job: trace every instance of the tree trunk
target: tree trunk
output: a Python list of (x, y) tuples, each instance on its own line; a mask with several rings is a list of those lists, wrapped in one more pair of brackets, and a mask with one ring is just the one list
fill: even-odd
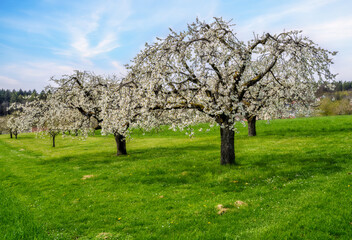
[(226, 127), (224, 128), (220, 128), (221, 140), (221, 165), (234, 164), (235, 164), (235, 155), (234, 138), (234, 134), (235, 136), (234, 130), (229, 128), (230, 127)]
[(117, 133), (118, 134), (114, 134), (115, 139), (117, 147), (117, 154), (116, 154), (117, 156), (122, 155), (127, 155), (126, 145), (126, 141), (124, 136)]
[(15, 139), (17, 139), (18, 131), (16, 130), (11, 133), (15, 136)]
[(13, 138), (13, 134), (11, 129), (10, 132), (10, 138)]
[(248, 128), (248, 136), (256, 136), (256, 117), (255, 115), (251, 115), (251, 116), (247, 118)]
[(56, 134), (53, 134), (52, 137), (53, 142), (51, 143), (53, 143), (52, 147), (55, 147), (55, 138)]

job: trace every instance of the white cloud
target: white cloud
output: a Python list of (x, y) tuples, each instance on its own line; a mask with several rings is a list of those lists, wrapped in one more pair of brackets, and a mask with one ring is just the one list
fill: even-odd
[(86, 71), (85, 70), (93, 72), (100, 75), (116, 75), (122, 77), (126, 75), (127, 71), (125, 67), (121, 63), (117, 61), (112, 61), (102, 68), (95, 66), (91, 63), (70, 63), (64, 64), (55, 62), (37, 61), (32, 62), (22, 62), (14, 64), (9, 64), (0, 66), (0, 71), (3, 75), (0, 75), (0, 85), (2, 88), (9, 89), (15, 88), (16, 89), (22, 88), (23, 89), (32, 89), (41, 90), (46, 86), (50, 84), (50, 77), (58, 78), (64, 75), (68, 75), (72, 74), (74, 70)]
[(21, 62), (23, 63), (4, 65), (0, 67), (0, 71), (4, 76), (0, 79), (1, 85), (5, 88), (10, 88), (35, 89), (42, 89), (49, 84), (49, 79), (53, 76), (60, 76), (66, 74), (71, 74), (74, 69), (70, 66), (60, 64), (53, 62)]
[(39, 10), (35, 11), (25, 11), (21, 17), (0, 17), (0, 24), (9, 28), (19, 30), (27, 34), (44, 36), (51, 42), (54, 35), (66, 42), (55, 47), (53, 53), (72, 57), (91, 58), (101, 54), (110, 52), (121, 45), (118, 43), (119, 35), (127, 19), (131, 13), (130, 1), (126, 0), (115, 1), (111, 0), (98, 1), (86, 1), (84, 4), (75, 2), (64, 2), (49, 1), (48, 4), (59, 7), (65, 6), (68, 11), (63, 10), (59, 11), (43, 12)]
[(17, 80), (6, 76), (1, 76), (0, 74), (0, 84), (3, 88), (7, 89), (11, 89), (16, 88), (16, 89), (21, 87), (21, 83)]
[(263, 14), (251, 19), (247, 20), (244, 25), (238, 25), (239, 34), (243, 36), (250, 37), (253, 31), (258, 33), (267, 32), (275, 32), (285, 30), (283, 29), (289, 30), (293, 28), (295, 29), (305, 27), (307, 23), (306, 19), (315, 16), (315, 19), (321, 17), (319, 11), (322, 8), (339, 1), (340, 0), (300, 0), (302, 1), (297, 1), (293, 4), (288, 4), (280, 5), (274, 8), (268, 8), (270, 9), (269, 13)]
[(329, 42), (344, 41), (348, 40), (350, 43), (352, 40), (352, 16), (342, 18), (331, 21), (327, 21), (319, 24), (311, 25), (306, 26), (304, 29), (310, 36), (324, 41), (325, 42)]
[(130, 7), (128, 1), (121, 1), (117, 2), (111, 1), (105, 1), (104, 3), (100, 3), (97, 8), (96, 1), (91, 7), (91, 12), (74, 17), (65, 20), (66, 27), (67, 27), (72, 49), (67, 49), (61, 52), (75, 56), (78, 55), (83, 58), (91, 58), (103, 53), (109, 52), (119, 47), (118, 38), (121, 28), (121, 26), (131, 13)]

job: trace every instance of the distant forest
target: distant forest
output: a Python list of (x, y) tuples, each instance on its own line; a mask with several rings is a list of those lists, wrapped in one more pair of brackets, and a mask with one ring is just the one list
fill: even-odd
[(9, 90), (1, 89), (0, 92), (0, 116), (3, 116), (8, 114), (7, 108), (13, 103), (17, 102), (18, 103), (25, 103), (26, 101), (30, 101), (38, 97), (41, 99), (45, 99), (47, 97), (43, 89), (39, 94), (36, 90), (30, 90), (26, 91), (21, 89), (17, 91), (15, 90)]
[[(46, 98), (46, 94), (43, 89), (39, 94), (36, 90), (30, 90), (26, 91), (21, 89), (17, 91), (15, 90), (9, 90), (1, 89), (0, 92), (0, 116), (3, 116), (9, 114), (7, 110), (11, 103), (17, 102), (18, 103), (25, 103), (26, 101), (30, 101), (36, 98), (37, 97), (40, 99), (44, 99)], [(335, 90), (331, 91), (324, 87), (320, 88), (317, 92), (317, 96), (321, 96), (326, 93), (329, 93), (345, 91), (352, 91), (352, 81), (339, 81), (334, 83), (335, 86)]]
[(340, 81), (335, 84), (336, 88), (335, 86), (335, 91), (351, 91), (352, 89), (352, 82), (350, 81), (348, 81), (344, 82)]

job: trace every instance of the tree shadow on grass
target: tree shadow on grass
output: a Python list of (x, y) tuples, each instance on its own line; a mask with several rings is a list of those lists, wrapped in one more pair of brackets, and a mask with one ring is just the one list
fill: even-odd
[[(114, 181), (118, 184), (128, 184), (157, 185), (161, 187), (175, 187), (196, 185), (203, 184), (205, 189), (208, 188), (220, 192), (229, 192), (234, 191), (239, 192), (247, 190), (245, 183), (254, 183), (258, 186), (267, 184), (264, 179), (276, 177), (285, 182), (300, 179), (307, 179), (317, 175), (321, 175), (328, 176), (345, 170), (343, 166), (350, 157), (345, 153), (324, 154), (318, 149), (299, 153), (299, 155), (291, 153), (283, 153), (273, 152), (265, 154), (258, 152), (245, 155), (237, 154), (237, 158), (238, 166), (220, 166), (220, 150), (217, 143), (211, 143), (209, 144), (151, 148), (135, 149), (128, 150), (130, 155), (124, 156), (116, 156), (111, 152), (102, 152), (58, 157), (38, 161), (38, 164), (50, 166), (53, 168), (69, 168), (78, 167), (82, 170), (88, 170), (93, 172), (102, 171), (108, 174), (114, 173), (115, 177), (109, 177), (110, 181)], [(239, 181), (234, 186), (234, 180)]]
[[(217, 144), (201, 145), (193, 145), (174, 147), (165, 147), (138, 149), (129, 151), (130, 155), (124, 156), (115, 156), (112, 152), (107, 152), (91, 154), (90, 153), (78, 155), (56, 157), (38, 161), (37, 164), (42, 165), (49, 169), (72, 169), (76, 167), (83, 171), (100, 172), (104, 172), (110, 176), (110, 181), (116, 181), (116, 184), (131, 184), (129, 183), (151, 185), (156, 184), (163, 187), (198, 183), (203, 181), (205, 173), (210, 172), (215, 173), (214, 166), (221, 168), (219, 162), (220, 161), (219, 150)], [(206, 154), (202, 154), (206, 149)]]
[[(341, 172), (345, 170), (345, 169), (342, 165), (346, 163), (346, 153), (338, 153), (331, 155), (325, 155), (319, 154), (318, 149), (317, 152), (314, 154), (301, 153), (300, 155), (288, 153), (282, 154), (274, 153), (276, 154), (265, 154), (260, 156), (256, 158), (256, 160), (248, 164), (261, 171), (265, 172), (267, 176), (265, 177), (273, 177), (273, 176), (285, 178), (287, 181), (295, 179), (305, 179), (313, 177), (311, 176), (322, 175), (326, 176)], [(352, 158), (348, 155), (349, 159)]]
[(205, 146), (201, 146), (191, 145), (179, 147), (175, 146), (171, 147), (160, 147), (154, 148), (136, 149), (128, 150), (128, 155), (124, 155), (116, 156), (116, 154), (112, 152), (105, 152), (91, 153), (76, 155), (69, 155), (44, 159), (37, 162), (37, 164), (41, 165), (48, 164), (65, 164), (70, 162), (72, 163), (86, 165), (109, 164), (119, 162), (133, 162), (153, 160), (160, 158), (166, 159), (168, 158), (173, 159), (177, 159), (181, 156), (185, 156), (189, 155), (195, 157), (189, 153), (197, 153), (198, 157), (202, 157), (202, 152), (207, 151), (219, 151), (217, 144), (210, 144)]

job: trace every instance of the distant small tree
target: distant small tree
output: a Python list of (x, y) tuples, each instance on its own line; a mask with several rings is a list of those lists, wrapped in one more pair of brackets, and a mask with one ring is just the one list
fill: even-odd
[(324, 82), (298, 82), (282, 81), (272, 73), (274, 80), (267, 78), (259, 82), (246, 93), (243, 99), (243, 104), (244, 116), (247, 121), (248, 127), (248, 136), (256, 136), (256, 119), (265, 119), (267, 120), (277, 118), (285, 118), (295, 116), (301, 114), (308, 114), (314, 111), (314, 107), (318, 106), (316, 94), (315, 94), (320, 85), (325, 85), (327, 89), (332, 87), (331, 84)]
[(27, 126), (24, 120), (23, 105), (18, 103), (14, 103), (9, 107), (9, 111), (13, 112), (12, 113), (8, 118), (7, 123), (7, 127), (8, 129), (10, 134), (10, 138), (13, 138), (13, 134), (17, 140), (18, 133), (19, 134), (27, 130), (28, 130)]
[[(256, 95), (263, 90), (257, 86), (261, 83), (267, 83), (274, 86), (262, 94), (268, 96), (272, 93), (271, 101), (282, 101), (276, 94), (280, 90), (278, 86), (296, 86), (291, 90), (287, 88), (290, 97), (304, 83), (310, 84), (316, 81), (330, 81), (336, 76), (331, 73), (329, 67), (332, 62), (331, 56), (335, 54), (319, 47), (307, 37), (302, 37), (299, 31), (291, 31), (278, 34), (269, 34), (257, 35), (248, 43), (238, 40), (231, 24), (220, 18), (215, 18), (214, 22), (208, 23), (197, 20), (188, 26), (186, 30), (178, 33), (172, 30), (166, 38), (162, 39), (158, 38), (156, 42), (150, 45), (146, 44), (145, 48), (136, 56), (129, 67), (135, 80), (145, 87), (145, 100), (155, 109), (194, 109), (201, 113), (206, 115), (220, 125), (221, 147), (221, 164), (235, 164), (234, 137), (234, 124), (237, 119), (242, 119), (246, 114), (244, 101), (251, 95)], [(269, 105), (268, 109), (275, 106)]]
[(71, 109), (66, 107), (64, 103), (59, 102), (52, 94), (46, 94), (46, 100), (42, 100), (38, 99), (34, 101), (26, 103), (23, 113), (23, 121), (27, 127), (31, 127), (35, 126), (37, 129), (37, 134), (44, 136), (49, 135), (52, 140), (52, 146), (55, 147), (56, 145), (56, 137), (61, 134), (63, 134), (67, 131), (71, 131), (77, 129), (77, 125), (81, 118), (81, 114), (76, 110)]

